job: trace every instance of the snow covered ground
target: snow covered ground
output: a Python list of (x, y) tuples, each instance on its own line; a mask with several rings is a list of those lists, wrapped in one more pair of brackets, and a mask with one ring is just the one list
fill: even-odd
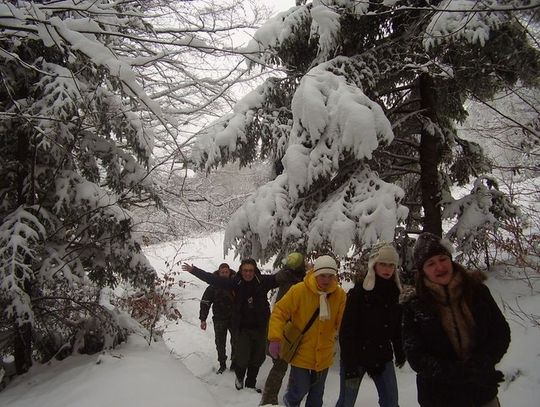
[[(183, 288), (178, 288), (182, 320), (165, 328), (164, 340), (149, 347), (142, 337), (133, 334), (128, 342), (113, 350), (99, 355), (81, 355), (34, 368), (27, 374), (14, 380), (0, 395), (0, 406), (27, 407), (101, 406), (129, 407), (144, 406), (169, 407), (228, 406), (245, 407), (259, 405), (260, 395), (251, 390), (237, 391), (234, 387), (234, 375), (229, 370), (222, 375), (216, 375), (217, 361), (211, 320), (206, 331), (200, 330), (198, 318), (199, 301), (206, 284), (183, 272), (180, 276), (185, 283)], [(491, 278), (488, 284), (499, 303), (504, 302), (512, 330), (512, 345), (500, 366), (508, 380), (501, 386), (500, 397), (503, 407), (538, 407), (540, 398), (540, 328), (524, 315), (540, 316), (540, 295), (533, 296), (524, 281), (513, 281)], [(154, 266), (161, 272), (167, 271), (172, 263), (185, 260), (208, 270), (214, 270), (222, 260), (222, 235), (218, 234), (202, 239), (195, 239), (179, 249), (171, 244), (149, 247), (147, 253)], [(407, 364), (398, 374), (401, 407), (416, 407), (415, 375)], [(338, 367), (336, 363), (329, 372), (323, 405), (332, 407), (337, 399), (339, 387)], [(376, 390), (371, 380), (366, 377), (360, 390), (357, 406), (377, 406)], [(267, 359), (259, 374), (258, 386), (262, 387), (272, 363)], [(232, 257), (226, 259), (234, 269), (239, 265)], [(526, 313), (515, 313), (519, 308)], [(179, 265), (173, 270), (180, 271)]]

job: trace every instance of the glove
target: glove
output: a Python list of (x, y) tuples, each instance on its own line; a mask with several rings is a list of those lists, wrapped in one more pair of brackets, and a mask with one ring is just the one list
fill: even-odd
[(278, 341), (271, 341), (269, 344), (269, 348), (268, 348), (270, 356), (274, 359), (278, 359), (279, 358), (280, 348), (280, 342)]
[(201, 320), (200, 324), (200, 328), (203, 330), (206, 330), (207, 326), (207, 325), (206, 321)]
[(467, 371), (469, 380), (474, 383), (478, 385), (493, 385), (504, 381), (504, 374), (500, 371), (496, 370), (492, 368), (486, 368), (475, 362), (475, 361), (470, 360), (464, 363)]

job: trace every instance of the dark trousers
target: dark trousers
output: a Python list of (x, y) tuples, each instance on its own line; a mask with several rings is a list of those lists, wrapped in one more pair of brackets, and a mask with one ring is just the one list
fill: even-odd
[(278, 405), (278, 396), (280, 389), (282, 385), (283, 379), (288, 369), (288, 363), (283, 360), (278, 358), (279, 359), (273, 359), (273, 365), (268, 375), (264, 388), (262, 398), (260, 405)]
[(227, 358), (226, 349), (227, 331), (230, 335), (231, 353), (231, 360), (234, 364), (235, 350), (236, 345), (235, 340), (231, 326), (231, 320), (213, 320), (214, 325), (215, 339), (215, 343), (218, 356), (218, 360), (220, 365), (225, 365)]
[(239, 381), (243, 383), (245, 378), (245, 387), (255, 387), (258, 372), (266, 357), (266, 329), (248, 329), (244, 328), (239, 330), (236, 336), (235, 373)]

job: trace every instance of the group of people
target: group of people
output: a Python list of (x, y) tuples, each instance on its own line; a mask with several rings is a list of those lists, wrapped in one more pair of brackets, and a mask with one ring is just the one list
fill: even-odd
[[(367, 272), (346, 294), (337, 281), (338, 264), (331, 255), (318, 256), (310, 266), (301, 253), (290, 253), (285, 260), (283, 269), (274, 274), (262, 275), (253, 259), (242, 260), (238, 273), (233, 273), (225, 263), (214, 274), (185, 263), (181, 267), (210, 285), (201, 300), (201, 328), (205, 329), (209, 306), (213, 304), (214, 322), (220, 374), (226, 369), (226, 332), (231, 332), (231, 368), (235, 373), (235, 386), (239, 390), (245, 387), (260, 391), (256, 386), (257, 374), (268, 353), (274, 361), (262, 393), (261, 405), (278, 404), (278, 393), (290, 363), (291, 367), (283, 402), (287, 407), (298, 406), (306, 397), (306, 406), (322, 406), (325, 383), (329, 367), (333, 364), (336, 337), (340, 345), (340, 389), (336, 407), (354, 406), (362, 379), (366, 373), (372, 378), (377, 388), (380, 406), (398, 406), (398, 388), (394, 366), (401, 367), (407, 360), (417, 375), (417, 395), (420, 406), (453, 407), (469, 406), (488, 407), (500, 406), (497, 395), (503, 376), (495, 367), (507, 350), (510, 340), (509, 326), (482, 279), (482, 274), (469, 272), (453, 260), (451, 248), (439, 237), (430, 233), (421, 233), (417, 239), (413, 254), (416, 267), (416, 295), (400, 305), (399, 255), (391, 244), (379, 243), (372, 248), (368, 259)], [(279, 357), (284, 343), (283, 331), (288, 322), (304, 332), (299, 347), (289, 363)], [(268, 291), (280, 287), (272, 313), (268, 299)]]

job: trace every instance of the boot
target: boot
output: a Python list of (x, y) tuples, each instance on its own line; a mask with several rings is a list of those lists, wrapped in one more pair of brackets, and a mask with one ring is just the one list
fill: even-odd
[(226, 365), (225, 362), (221, 362), (220, 365), (220, 366), (216, 373), (218, 374), (222, 374), (226, 369)]
[(244, 386), (243, 381), (242, 381), (237, 377), (236, 376), (235, 383), (235, 387), (238, 391), (239, 390), (243, 389)]
[(261, 389), (257, 388), (256, 385), (256, 379), (258, 374), (259, 368), (260, 367), (248, 367), (247, 372), (245, 383), (245, 387), (248, 388), (255, 390), (258, 393), (262, 393)]
[(244, 378), (246, 370), (245, 368), (242, 368), (236, 365), (235, 370), (235, 377), (236, 375), (235, 384), (235, 389), (240, 390), (244, 388)]

